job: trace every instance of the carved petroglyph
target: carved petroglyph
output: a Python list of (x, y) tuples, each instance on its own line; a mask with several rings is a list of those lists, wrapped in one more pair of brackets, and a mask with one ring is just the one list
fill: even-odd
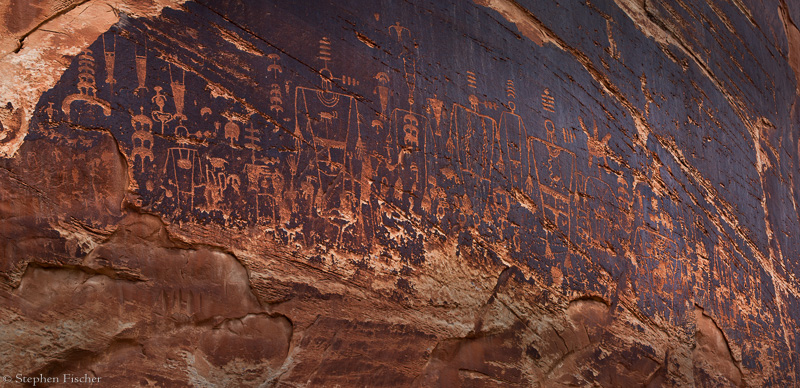
[(252, 151), (251, 156), (251, 160), (255, 162), (256, 156), (256, 152), (261, 150), (261, 147), (255, 142), (259, 142), (261, 138), (261, 130), (253, 126), (253, 122), (251, 121), (249, 126), (244, 129), (245, 133), (244, 138), (247, 142), (244, 147)]
[(537, 176), (544, 215), (563, 236), (559, 236), (554, 229), (547, 230), (549, 247), (549, 253), (553, 255), (568, 255), (568, 245), (564, 240), (564, 236), (569, 236), (571, 217), (571, 193), (573, 189), (575, 156), (571, 151), (547, 141), (532, 137), (529, 141), (528, 147), (537, 157)]
[(229, 141), (232, 148), (235, 144), (235, 142), (238, 142), (241, 132), (239, 125), (235, 122), (229, 120), (224, 126), (224, 135), (225, 139)]
[[(182, 69), (178, 69), (180, 72), (180, 77), (173, 77), (173, 72), (172, 65), (169, 66), (170, 81), (170, 85), (172, 93), (173, 102), (177, 112), (171, 118), (183, 121), (188, 119), (184, 113), (185, 93), (185, 71)], [(163, 101), (161, 106), (159, 105), (160, 110), (163, 110)], [(163, 126), (164, 122), (162, 122), (162, 134), (163, 132)]]
[[(374, 71), (372, 92), (376, 97), (375, 117), (365, 123), (356, 97), (339, 89), (360, 86), (354, 77), (333, 75), (334, 45), (328, 37), (318, 39), (319, 87), (290, 86), (294, 81), (281, 79), (289, 73), (281, 54), (266, 55), (265, 77), (267, 128), (231, 107), (221, 107), (206, 99), (199, 99), (188, 90), (191, 73), (178, 57), (147, 58), (147, 43), (134, 45), (134, 91), (143, 105), (131, 113), (130, 158), (138, 182), (162, 182), (162, 196), (181, 217), (198, 212), (219, 212), (278, 229), (284, 225), (295, 224), (291, 238), (310, 244), (320, 241), (335, 247), (352, 246), (356, 240), (368, 245), (390, 230), (385, 225), (393, 211), (400, 210), (413, 217), (431, 217), (453, 228), (475, 228), (507, 240), (517, 252), (538, 244), (537, 250), (551, 258), (568, 255), (567, 242), (572, 233), (572, 198), (575, 190), (592, 191), (594, 186), (575, 177), (576, 155), (570, 147), (579, 141), (574, 129), (556, 128), (553, 117), (544, 118), (543, 129), (528, 129), (515, 101), (519, 86), (509, 79), (503, 84), (507, 101), (502, 112), (495, 112), (502, 106), (478, 89), (479, 73), (466, 70), (467, 104), (454, 102), (446, 113), (444, 99), (426, 95), (423, 113), (414, 110), (418, 85), (416, 70), (418, 58), (417, 43), (410, 29), (397, 23), (388, 28), (395, 44), (394, 59), (403, 64), (396, 80), (404, 82), (407, 94), (396, 100), (389, 72)], [(284, 89), (294, 92), (294, 127), (286, 143), (276, 147), (267, 142), (280, 133), (278, 123), (284, 111)], [(522, 208), (534, 215), (533, 230), (545, 229), (523, 242), (520, 221), (508, 221), (516, 201), (522, 201)], [(246, 192), (253, 194), (250, 216), (234, 209), (228, 202)], [(608, 137), (588, 146), (590, 156), (603, 159)], [(542, 95), (543, 112), (555, 113), (556, 100), (547, 88)], [(148, 74), (156, 74), (169, 85), (152, 85), (152, 93), (147, 93)], [(587, 238), (602, 238), (599, 227), (585, 227)], [(106, 49), (118, 38), (109, 34), (102, 39)], [(226, 153), (212, 150), (215, 144), (228, 145)], [(216, 99), (220, 92), (215, 86), (206, 92)], [(91, 78), (85, 78), (87, 93), (92, 94)], [(588, 131), (581, 117), (581, 130)], [(155, 163), (165, 167), (154, 170)]]
[[(657, 94), (666, 85), (660, 76), (634, 62), (618, 28), (625, 24), (604, 6), (587, 1), (585, 18), (596, 17), (602, 23), (579, 32), (591, 36), (588, 50), (582, 39), (558, 39), (563, 29), (539, 17), (542, 11), (515, 14), (548, 35), (549, 46), (532, 46), (525, 38), (496, 40), (490, 35), (507, 27), (502, 20), (454, 27), (425, 13), (442, 7), (422, 7), (417, 14), (388, 11), (407, 7), (408, 2), (381, 3), (382, 18), (355, 8), (343, 17), (333, 17), (324, 5), (264, 4), (260, 15), (209, 13), (216, 5), (205, 1), (149, 19), (128, 18), (98, 39), (66, 71), (61, 85), (44, 97), (34, 112), (29, 139), (72, 149), (85, 156), (87, 170), (69, 169), (43, 181), (59, 189), (96, 186), (104, 162), (90, 161), (91, 146), (112, 134), (129, 172), (125, 201), (185, 232), (223, 230), (234, 240), (291, 249), (292, 264), (307, 264), (408, 306), (426, 306), (428, 289), (414, 289), (443, 256), (460, 265), (478, 265), (492, 283), (491, 268), (517, 266), (521, 271), (511, 279), (542, 294), (524, 296), (538, 305), (563, 294), (596, 304), (643, 310), (625, 329), (635, 333), (651, 323), (671, 336), (677, 324), (691, 334), (685, 312), (699, 305), (725, 330), (741, 327), (755, 332), (774, 323), (752, 321), (751, 316), (775, 317), (795, 310), (791, 281), (769, 281), (774, 273), (791, 280), (798, 269), (781, 258), (791, 256), (793, 212), (774, 211), (765, 204), (792, 202), (797, 188), (775, 193), (774, 188), (794, 180), (775, 175), (793, 166), (800, 143), (788, 132), (793, 121), (770, 116), (775, 125), (760, 133), (764, 158), (753, 157), (748, 147), (732, 142), (741, 126), (716, 102), (721, 94), (692, 78), (698, 69), (682, 66), (662, 70), (697, 88), (686, 92), (686, 101), (666, 101), (677, 93)], [(645, 360), (650, 384), (664, 383), (664, 374), (684, 367), (671, 349), (649, 352)], [(0, 145), (16, 137), (21, 108), (0, 105)], [(163, 311), (191, 315), (195, 297), (165, 292)], [(584, 352), (563, 337), (552, 346), (575, 351), (565, 358), (540, 361), (558, 371)], [(200, 16), (213, 18), (219, 25), (210, 30), (200, 23), (165, 34), (165, 27)], [(453, 14), (481, 20), (484, 10), (472, 3), (467, 13), (458, 3)], [(637, 147), (636, 130), (649, 126), (653, 133), (645, 148)], [(30, 162), (65, 161), (66, 149), (59, 149)], [(774, 81), (764, 104), (772, 107), (784, 91)], [(473, 370), (456, 372), (464, 385), (485, 378)], [(656, 19), (670, 16), (656, 1), (648, 8)], [(793, 333), (777, 340), (758, 334), (772, 344), (795, 343)], [(497, 322), (484, 321), (474, 332), (496, 329)], [(773, 356), (759, 359), (765, 368), (778, 364)], [(636, 39), (637, 49), (646, 50), (654, 42)], [(530, 363), (546, 350), (529, 348)], [(783, 382), (762, 381), (743, 385), (787, 385)], [(722, 81), (724, 99), (735, 89)], [(394, 290), (394, 278), (411, 281)], [(102, 49), (105, 68), (94, 66)], [(509, 300), (498, 290), (489, 300)], [(742, 84), (759, 83), (766, 77), (757, 76)], [(711, 158), (734, 150), (730, 159)], [(712, 159), (712, 173), (700, 167)], [(258, 269), (260, 257), (247, 263)], [(470, 324), (452, 324), (457, 332)], [(655, 47), (666, 54), (675, 47)], [(441, 308), (436, 294), (430, 303)]]
[(552, 96), (550, 91), (547, 87), (541, 96), (542, 108), (546, 111), (551, 113), (555, 113), (555, 106), (556, 102), (554, 96)]
[(380, 130), (384, 128), (385, 122), (388, 118), (387, 113), (387, 109), (390, 91), (388, 86), (389, 80), (387, 73), (383, 72), (378, 72), (374, 78), (378, 83), (373, 92), (374, 94), (378, 95), (381, 109), (376, 118), (372, 122), (372, 127)]
[(549, 119), (545, 119), (545, 128), (547, 135), (547, 141), (553, 143), (557, 141), (556, 135), (556, 131), (554, 123)]
[(321, 80), (321, 90), (297, 86), (295, 100), (295, 109), (297, 129), (308, 144), (312, 145), (311, 155), (313, 162), (312, 174), (316, 177), (319, 193), (315, 198), (314, 205), (320, 215), (328, 220), (325, 237), (336, 243), (340, 242), (344, 227), (353, 221), (347, 215), (360, 212), (358, 208), (360, 191), (355, 188), (360, 184), (360, 176), (354, 172), (354, 159), (360, 134), (360, 123), (356, 101), (352, 96), (331, 91), (333, 78), (329, 65), (332, 60), (330, 39), (322, 38), (319, 42), (319, 59), (323, 61), (324, 67), (319, 73)]
[(230, 204), (225, 201), (227, 190), (231, 190), (233, 194), (239, 195), (242, 182), (239, 175), (229, 172), (228, 161), (221, 158), (207, 156), (205, 170), (205, 184), (204, 188), (205, 202), (206, 207), (211, 210), (230, 210)]
[(604, 165), (608, 165), (607, 157), (609, 152), (608, 149), (608, 143), (611, 137), (611, 134), (607, 134), (601, 139), (599, 138), (597, 125), (596, 121), (593, 121), (593, 126), (594, 132), (590, 133), (585, 124), (582, 117), (579, 117), (579, 120), (581, 128), (588, 138), (587, 142), (587, 146), (589, 154), (589, 166), (593, 166), (593, 158), (597, 158), (598, 160), (602, 159)]
[(272, 74), (266, 78), (273, 80), (270, 85), (269, 96), (269, 109), (275, 114), (283, 113), (284, 110), (283, 105), (283, 98), (281, 90), (281, 86), (279, 80), (279, 75), (283, 73), (283, 68), (279, 63), (281, 57), (277, 54), (268, 54), (267, 58), (272, 62), (267, 67), (267, 72)]
[(283, 177), (276, 169), (274, 164), (266, 165), (258, 165), (248, 164), (246, 167), (246, 174), (248, 185), (248, 191), (255, 194), (255, 216), (259, 224), (263, 224), (272, 225), (280, 222), (280, 211), (282, 194), (284, 189)]
[(667, 276), (675, 275), (672, 273), (668, 274), (664, 269), (664, 263), (670, 263), (676, 260), (678, 256), (677, 244), (673, 240), (658, 233), (646, 227), (639, 227), (634, 234), (634, 246), (642, 259), (638, 263), (638, 270), (640, 275), (648, 280), (649, 284), (662, 290), (667, 284)]
[[(641, 213), (643, 201), (650, 208), (659, 207), (642, 198), (624, 175), (610, 176), (602, 167), (611, 168), (610, 133), (601, 132), (596, 119), (575, 115), (575, 123), (564, 123), (558, 109), (569, 104), (555, 97), (555, 84), (544, 87), (509, 79), (500, 84), (506, 103), (500, 104), (478, 87), (483, 74), (473, 70), (463, 71), (465, 101), (451, 102), (447, 93), (429, 94), (418, 75), (419, 56), (416, 38), (409, 28), (398, 22), (388, 28), (395, 69), (366, 65), (360, 76), (372, 80), (363, 88), (355, 77), (334, 74), (337, 40), (322, 36), (317, 42), (320, 84), (314, 88), (295, 78), (290, 58), (273, 53), (261, 58), (265, 121), (237, 105), (225, 106), (214, 102), (221, 94), (216, 86), (189, 90), (196, 78), (179, 57), (148, 57), (147, 43), (134, 45), (133, 64), (117, 54), (114, 71), (107, 67), (106, 74), (128, 70), (126, 81), (117, 73), (113, 87), (129, 87), (139, 99), (130, 113), (129, 156), (137, 182), (160, 182), (163, 187), (150, 190), (143, 183), (135, 189), (161, 197), (177, 218), (192, 214), (213, 214), (229, 220), (242, 219), (309, 246), (319, 243), (341, 249), (400, 242), (406, 237), (391, 225), (398, 217), (436, 222), (445, 233), (474, 229), (487, 239), (507, 241), (509, 249), (522, 255), (536, 253), (569, 274), (583, 265), (570, 249), (570, 243), (582, 244), (590, 254), (620, 255), (622, 250), (609, 244), (618, 232), (635, 250), (643, 244), (635, 220), (642, 215), (655, 233), (671, 238), (675, 222), (658, 212)], [(83, 56), (79, 94), (95, 95), (90, 57)], [(117, 52), (127, 41), (109, 33), (102, 38), (104, 53)], [(541, 118), (533, 116), (516, 97), (533, 94)], [(374, 106), (364, 107), (356, 97), (356, 92), (374, 96)], [(662, 266), (647, 264), (654, 271), (684, 270), (666, 262)], [(52, 122), (58, 112), (43, 106), (43, 115)], [(285, 96), (294, 94), (294, 104), (286, 107)], [(246, 211), (237, 210), (234, 201), (246, 203)], [(371, 118), (359, 116), (371, 110)]]
[(48, 106), (47, 107), (42, 109), (43, 113), (44, 111), (48, 118), (48, 122), (53, 122), (56, 113), (56, 109), (54, 107), (53, 108), (54, 104), (53, 102), (48, 102)]
[(136, 87), (135, 91), (138, 95), (142, 90), (146, 91), (147, 67), (147, 48), (146, 43), (143, 47), (135, 46), (135, 59), (136, 73), (138, 82), (138, 86)]
[(202, 168), (200, 165), (200, 160), (195, 149), (176, 147), (168, 148), (166, 163), (162, 171), (166, 179), (166, 197), (175, 201), (183, 208), (190, 209), (194, 209), (195, 190), (202, 186), (203, 179), (202, 174)]
[(417, 207), (416, 203), (423, 197), (427, 180), (426, 174), (427, 162), (424, 150), (425, 136), (429, 131), (427, 118), (421, 115), (401, 109), (394, 109), (392, 116), (392, 120), (398, 143), (399, 150), (397, 163), (398, 167), (398, 182), (402, 182), (395, 188), (401, 190), (401, 196), (406, 197), (400, 201), (406, 205), (405, 209), (409, 211)]
[(437, 135), (441, 136), (441, 132), (440, 127), (441, 123), (442, 111), (444, 104), (444, 102), (436, 98), (428, 98), (428, 105), (434, 115), (436, 122), (436, 131)]
[(416, 63), (417, 59), (416, 50), (417, 45), (414, 39), (412, 32), (407, 28), (400, 25), (400, 21), (389, 27), (397, 41), (402, 47), (402, 53), (399, 55), (403, 62), (403, 72), (408, 90), (408, 97), (407, 101), (410, 107), (414, 105), (414, 95), (416, 87)]
[(528, 134), (521, 116), (515, 113), (516, 107), (514, 100), (516, 96), (513, 81), (508, 79), (507, 83), (508, 111), (501, 114), (497, 139), (500, 148), (493, 154), (493, 162), (497, 169), (504, 172), (504, 176), (508, 178), (513, 188), (519, 190), (525, 190), (525, 186), (531, 178), (528, 146), (527, 142)]
[(69, 95), (62, 101), (62, 111), (69, 120), (71, 106), (74, 102), (81, 101), (91, 105), (95, 105), (101, 108), (105, 116), (111, 116), (111, 105), (106, 101), (97, 97), (97, 90), (95, 80), (95, 60), (90, 50), (86, 50), (80, 54), (78, 58), (79, 68), (79, 73), (77, 83), (78, 93)]
[(137, 161), (140, 163), (139, 168), (142, 173), (145, 169), (146, 163), (152, 163), (155, 159), (152, 149), (153, 145), (153, 134), (149, 131), (136, 131), (132, 136), (132, 141), (134, 146), (131, 155), (135, 165)]
[(143, 113), (143, 107), (140, 107), (140, 113), (131, 116), (131, 125), (134, 130), (132, 137), (133, 148), (130, 156), (136, 169), (137, 159), (140, 163), (139, 168), (141, 172), (144, 172), (146, 163), (151, 163), (155, 161), (155, 157), (152, 150), (154, 143), (152, 132), (152, 121), (148, 116)]
[(166, 124), (173, 120), (174, 117), (173, 114), (169, 113), (164, 110), (165, 108), (167, 97), (161, 93), (163, 89), (161, 86), (155, 86), (154, 90), (156, 94), (151, 98), (151, 102), (155, 104), (158, 109), (151, 112), (151, 116), (155, 121), (160, 123), (161, 131), (161, 135), (165, 134), (165, 128)]
[(105, 82), (110, 86), (112, 90), (116, 80), (114, 77), (115, 60), (116, 52), (116, 35), (113, 35), (113, 40), (108, 44), (106, 40), (106, 35), (102, 36), (104, 50), (104, 54), (106, 74), (106, 78)]

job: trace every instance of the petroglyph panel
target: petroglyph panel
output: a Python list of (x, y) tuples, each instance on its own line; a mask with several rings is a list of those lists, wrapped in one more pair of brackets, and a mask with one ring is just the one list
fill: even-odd
[[(100, 203), (95, 176), (124, 162), (128, 174), (122, 208), (157, 215), (187, 242), (214, 240), (247, 258), (255, 293), (264, 300), (293, 301), (300, 286), (271, 272), (274, 264), (298, 266), (274, 272), (346, 278), (346, 285), (413, 309), (457, 309), (459, 287), (447, 288), (453, 268), (464, 265), (493, 279), (460, 279), (486, 309), (466, 312), (459, 325), (477, 327), (434, 345), (445, 331), (433, 327), (396, 329), (429, 342), (425, 365), (412, 364), (420, 373), (397, 380), (424, 384), (487, 381), (526, 385), (542, 380), (578, 385), (593, 378), (569, 376), (583, 358), (600, 362), (602, 347), (621, 336), (631, 340), (629, 357), (648, 374), (624, 373), (624, 381), (688, 383), (695, 372), (698, 382), (777, 385), (794, 380), (800, 363), (786, 354), (798, 351), (796, 307), (798, 227), (795, 178), (800, 140), (796, 139), (795, 87), (787, 87), (797, 42), (791, 40), (793, 6), (775, 4), (775, 16), (736, 3), (668, 1), (645, 7), (626, 1), (577, 2), (556, 6), (548, 2), (495, 0), (470, 2), (190, 2), (151, 18), (126, 17), (74, 56), (57, 85), (42, 95), (30, 121), (25, 144), (48, 144), (50, 155), (24, 154), (30, 164), (49, 157), (55, 166), (71, 153), (81, 154), (84, 169), (43, 178), (43, 184), (89, 193), (80, 209), (103, 209), (103, 221), (73, 217), (103, 234), (116, 213)], [(164, 289), (160, 311), (188, 315), (205, 313), (194, 292)], [(17, 138), (24, 112), (0, 105), (0, 146)], [(697, 337), (698, 350), (645, 344), (656, 328), (675, 336)], [(569, 312), (564, 320), (532, 325), (515, 307), (546, 320), (534, 301)], [(253, 333), (285, 327), (284, 320), (259, 317), (238, 318)], [(289, 372), (288, 380), (368, 385), (355, 364), (353, 378), (303, 380)], [(240, 341), (218, 333), (204, 337), (204, 353), (220, 341)], [(494, 331), (488, 310), (501, 309), (505, 327)], [(591, 320), (583, 316), (599, 317), (607, 327), (577, 330)], [(114, 139), (119, 153), (92, 157)], [(527, 376), (520, 369), (490, 366), (504, 362), (540, 371)], [(484, 360), (472, 366), (467, 349), (485, 352)], [(531, 344), (525, 349), (503, 350), (507, 341)], [(329, 316), (319, 320), (325, 332), (339, 322)], [(264, 356), (278, 369), (285, 353)], [(345, 333), (370, 331), (369, 324), (359, 323)], [(374, 326), (391, 340), (397, 335), (382, 324)], [(303, 291), (323, 299), (333, 297), (314, 288)], [(531, 287), (525, 292), (506, 286), (505, 281)], [(723, 365), (726, 369), (715, 376), (708, 365)], [(756, 22), (776, 25), (766, 33)], [(297, 370), (314, 370), (305, 359)], [(743, 35), (720, 36), (722, 29)]]

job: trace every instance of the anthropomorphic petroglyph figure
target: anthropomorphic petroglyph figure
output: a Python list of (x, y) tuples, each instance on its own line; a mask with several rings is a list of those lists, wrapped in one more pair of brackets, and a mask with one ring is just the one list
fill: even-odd
[(228, 161), (222, 158), (206, 156), (205, 181), (205, 205), (208, 210), (228, 210), (230, 205), (229, 201), (226, 201), (226, 190), (230, 189), (234, 192), (239, 194), (240, 180), (239, 175), (228, 173)]
[(417, 45), (412, 33), (408, 28), (402, 26), (398, 22), (388, 28), (392, 31), (392, 37), (396, 39), (401, 48), (398, 55), (403, 60), (403, 74), (409, 91), (408, 98), (408, 103), (413, 106), (414, 102), (414, 92), (416, 88), (416, 77)]
[[(678, 276), (678, 274), (665, 272), (665, 266), (672, 266), (671, 262), (678, 260), (679, 253), (677, 244), (672, 239), (653, 230), (646, 226), (640, 226), (634, 233), (633, 249), (637, 258), (636, 263), (636, 273), (639, 279), (638, 283), (643, 287), (652, 287), (654, 293), (658, 294), (671, 295), (673, 290), (669, 290), (665, 288), (668, 284), (671, 288), (673, 284), (672, 280), (668, 280), (667, 277), (672, 276)], [(651, 308), (657, 308), (657, 306), (651, 306)]]
[(428, 108), (433, 115), (435, 119), (436, 123), (435, 133), (439, 136), (441, 136), (441, 128), (440, 128), (442, 113), (444, 102), (434, 97), (435, 98), (428, 98)]
[(396, 174), (401, 177), (404, 185), (402, 189), (404, 193), (400, 201), (408, 205), (402, 208), (422, 215), (421, 200), (425, 194), (427, 178), (427, 160), (424, 146), (426, 142), (425, 136), (429, 131), (427, 117), (401, 109), (395, 109), (392, 114), (392, 121), (399, 148)]
[(513, 100), (515, 96), (515, 91), (513, 81), (508, 79), (507, 88), (508, 104), (509, 110), (502, 112), (497, 133), (494, 139), (492, 161), (493, 165), (508, 181), (512, 188), (523, 191), (531, 170), (527, 145), (528, 134), (522, 117), (516, 113), (516, 105)]
[(612, 240), (613, 223), (618, 222), (612, 216), (619, 207), (617, 203), (617, 199), (614, 192), (609, 184), (596, 177), (587, 177), (583, 191), (583, 202), (576, 205), (576, 207), (585, 210), (586, 214), (585, 226), (588, 226), (587, 236), (595, 244), (602, 244)]
[(195, 191), (203, 186), (204, 180), (201, 163), (196, 150), (194, 149), (179, 147), (174, 147), (167, 150), (167, 159), (163, 171), (165, 179), (165, 183), (166, 197), (171, 199), (177, 203), (180, 209), (190, 211), (194, 209), (195, 201)]
[(388, 118), (387, 108), (389, 99), (390, 89), (387, 85), (389, 82), (389, 78), (386, 72), (380, 72), (375, 75), (374, 79), (377, 80), (378, 84), (373, 91), (374, 94), (378, 95), (381, 108), (381, 112), (377, 113), (376, 118), (372, 121), (371, 126), (376, 129), (380, 128), (381, 130), (385, 126), (385, 122)]
[(253, 216), (258, 224), (263, 225), (276, 225), (282, 222), (288, 221), (288, 219), (282, 219), (281, 215), (282, 200), (285, 188), (283, 177), (277, 167), (277, 160), (273, 160), (270, 164), (264, 165), (247, 164), (245, 168), (247, 179), (248, 191), (255, 200)]
[[(491, 182), (494, 200), (490, 203), (492, 223), (497, 227), (508, 225), (502, 232), (503, 238), (507, 239), (512, 249), (518, 252), (522, 250), (544, 254), (547, 243), (544, 237), (545, 233), (539, 220), (544, 216), (537, 176), (536, 160), (533, 150), (529, 148), (529, 132), (522, 117), (518, 114), (515, 102), (516, 90), (512, 79), (506, 82), (507, 110), (501, 113), (499, 125), (492, 140)], [(520, 218), (517, 212), (510, 220), (510, 206), (512, 202), (518, 203), (528, 210), (532, 217)], [(530, 236), (522, 240), (519, 236), (521, 225), (530, 230)], [(496, 229), (495, 234), (500, 236), (500, 231)]]
[(182, 120), (188, 120), (184, 112), (184, 99), (186, 87), (185, 84), (185, 72), (182, 68), (180, 78), (176, 77), (173, 77), (172, 70), (172, 65), (169, 66), (170, 76), (170, 85), (172, 93), (173, 101), (176, 111), (177, 112), (173, 115), (173, 119)]
[(105, 82), (110, 86), (113, 91), (113, 85), (117, 82), (114, 77), (115, 64), (116, 44), (116, 35), (112, 34), (114, 39), (107, 39), (112, 42), (107, 42), (106, 33), (102, 37), (104, 52), (105, 65), (106, 73), (106, 78)]
[[(471, 108), (467, 107), (458, 103), (454, 104), (451, 116), (451, 133), (455, 139), (455, 150), (457, 161), (457, 173), (466, 195), (474, 199), (474, 214), (482, 214), (490, 196), (491, 184), (492, 139), (496, 136), (497, 128), (497, 122), (491, 117), (479, 113), (479, 99), (473, 94), (469, 97)], [(472, 89), (476, 89), (475, 73), (468, 72), (468, 86)], [(463, 217), (469, 222), (470, 217)]]
[[(329, 68), (332, 52), (329, 38), (321, 38), (320, 43), (320, 58), (324, 63), (324, 68), (320, 71), (321, 89), (297, 87), (295, 97), (296, 128), (307, 144), (312, 145), (311, 155), (314, 167), (312, 173), (316, 175), (320, 193), (315, 204), (318, 214), (327, 220), (332, 225), (344, 224), (340, 210), (341, 206), (349, 206), (341, 202), (345, 192), (360, 198), (360, 178), (361, 160), (357, 158), (357, 150), (360, 137), (360, 127), (356, 100), (352, 96), (332, 91), (333, 81), (338, 80), (344, 82), (344, 78), (336, 79)], [(327, 230), (336, 229), (336, 236), (326, 232), (326, 238), (337, 244), (340, 237), (338, 228), (327, 228)]]
[(531, 154), (531, 159), (535, 159), (535, 165), (539, 190), (545, 218), (551, 226), (547, 231), (549, 249), (548, 253), (554, 258), (563, 257), (568, 254), (569, 250), (565, 240), (569, 238), (571, 231), (571, 193), (573, 189), (574, 177), (575, 155), (570, 151), (560, 146), (536, 137), (529, 137), (528, 144), (528, 149)]
[(147, 49), (146, 45), (143, 47), (135, 47), (135, 62), (138, 85), (134, 92), (138, 95), (143, 91), (147, 90), (146, 86), (147, 70)]
[(174, 119), (174, 115), (171, 113), (165, 111), (167, 97), (161, 93), (163, 89), (161, 86), (156, 86), (153, 90), (157, 93), (150, 100), (157, 106), (157, 110), (152, 111), (151, 114), (153, 120), (159, 122), (161, 125), (161, 135), (165, 134), (165, 125)]
[(48, 102), (48, 106), (45, 108), (43, 108), (43, 110), (47, 116), (48, 117), (48, 121), (53, 122), (54, 118), (55, 115), (57, 111), (53, 107), (54, 103), (52, 102)]

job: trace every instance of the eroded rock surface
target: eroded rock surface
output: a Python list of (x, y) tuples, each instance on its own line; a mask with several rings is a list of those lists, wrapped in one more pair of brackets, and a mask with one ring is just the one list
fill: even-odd
[(0, 89), (0, 376), (99, 376), (99, 386), (649, 386), (792, 386), (798, 375), (800, 300), (798, 249), (798, 94), (800, 4), (781, 1), (511, 1), (507, 0), (383, 2), (139, 1), (9, 1), (0, 10)]

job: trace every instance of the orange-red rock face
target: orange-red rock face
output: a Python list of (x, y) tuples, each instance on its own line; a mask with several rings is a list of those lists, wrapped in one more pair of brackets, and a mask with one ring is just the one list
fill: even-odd
[(797, 82), (800, 6), (783, 2), (586, 1), (366, 2), (92, 1), (84, 2), (7, 2), (0, 10), (0, 69), (9, 76), (0, 81), (0, 374), (7, 386), (32, 385), (38, 375), (58, 387), (69, 376), (99, 379), (98, 386), (790, 386), (796, 379), (800, 307), (797, 193), (798, 146)]

